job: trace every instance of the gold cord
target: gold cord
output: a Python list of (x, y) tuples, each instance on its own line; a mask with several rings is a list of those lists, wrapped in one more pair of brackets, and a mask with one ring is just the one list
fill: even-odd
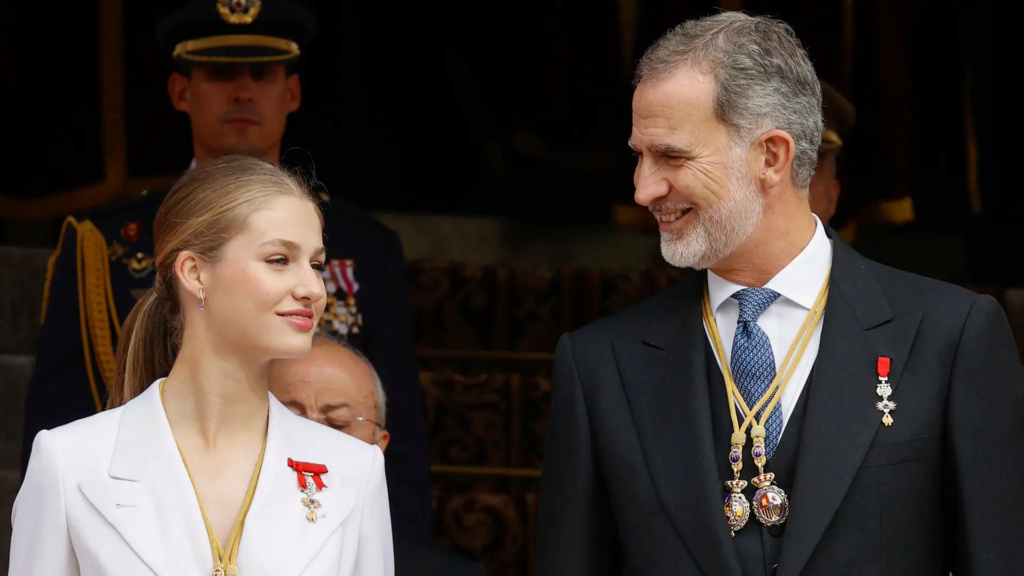
[[(252, 502), (260, 473), (265, 453), (267, 441), (267, 435), (265, 435), (262, 449), (255, 467), (240, 511), (232, 528), (226, 550), (220, 543), (210, 523), (204, 508), (194, 479), (184, 454), (179, 443), (174, 440), (186, 469), (198, 503), (208, 536), (214, 563), (214, 570), (220, 569), (227, 572), (237, 574), (237, 555), (244, 523)], [(164, 385), (167, 380), (161, 380), (159, 389), (162, 404), (164, 396)]]
[[(744, 439), (747, 426), (756, 421), (757, 412), (770, 400), (771, 401), (757, 424), (763, 427), (779, 400), (803, 354), (823, 313), (827, 299), (830, 270), (825, 279), (814, 304), (806, 316), (775, 377), (767, 390), (752, 408), (747, 407), (732, 377), (716, 322), (711, 309), (708, 287), (705, 281), (702, 305), (704, 319), (717, 356), (721, 363), (721, 367), (727, 390), (734, 435), (742, 434)], [(739, 424), (736, 412), (737, 402), (745, 416), (743, 424)]]

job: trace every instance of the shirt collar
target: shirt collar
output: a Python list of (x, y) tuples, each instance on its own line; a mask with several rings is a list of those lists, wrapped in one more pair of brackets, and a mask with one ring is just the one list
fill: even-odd
[[(832, 251), (831, 244), (818, 217), (812, 214), (815, 220), (815, 231), (808, 245), (788, 264), (764, 286), (808, 310), (812, 308), (831, 265)], [(720, 306), (737, 291), (747, 287), (729, 281), (708, 270), (708, 284), (709, 298), (713, 312), (717, 313)]]
[(196, 167), (198, 165), (196, 159), (193, 157), (187, 169), (187, 171), (192, 169)]

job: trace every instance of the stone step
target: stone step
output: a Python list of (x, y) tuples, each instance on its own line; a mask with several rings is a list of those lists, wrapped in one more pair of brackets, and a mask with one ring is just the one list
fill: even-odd
[(34, 364), (34, 356), (27, 354), (0, 354), (0, 396), (3, 400), (0, 404), (0, 468), (19, 467), (21, 440), (24, 418), (24, 408), (27, 388)]
[(0, 548), (0, 574), (7, 574), (9, 569), (9, 554), (12, 528), (10, 520), (13, 504), (20, 485), (20, 473), (18, 468), (0, 468)]
[(38, 333), (47, 261), (52, 252), (50, 248), (30, 248), (6, 246), (0, 246), (0, 318), (0, 354), (34, 353), (36, 343), (36, 337)]

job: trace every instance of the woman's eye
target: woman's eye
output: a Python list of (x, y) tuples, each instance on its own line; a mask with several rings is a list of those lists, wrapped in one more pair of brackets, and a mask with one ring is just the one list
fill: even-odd
[(314, 261), (312, 262), (311, 263), (311, 267), (315, 270), (319, 271), (323, 271), (325, 268), (325, 264), (322, 262)]
[(268, 263), (277, 266), (283, 266), (288, 264), (287, 258), (283, 257), (277, 257), (267, 260)]

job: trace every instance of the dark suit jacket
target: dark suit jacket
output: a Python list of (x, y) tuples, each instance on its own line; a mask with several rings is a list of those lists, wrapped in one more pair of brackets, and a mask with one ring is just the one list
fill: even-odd
[(488, 576), (483, 565), (457, 552), (432, 544), (408, 540), (396, 536), (394, 543), (395, 576)]
[[(1024, 374), (1003, 309), (992, 298), (865, 260), (827, 230), (835, 240), (831, 284), (818, 355), (810, 382), (784, 540), (777, 570), (778, 576), (815, 575), (996, 575), (1024, 573), (1024, 548), (1016, 541), (1024, 531)], [(700, 303), (706, 273), (693, 273), (675, 286), (631, 308), (562, 337), (557, 348), (552, 387), (552, 410), (543, 463), (538, 554), (540, 576), (643, 575), (738, 576), (741, 572), (723, 514), (722, 454), (713, 451), (711, 411), (729, 408), (709, 405), (707, 348)], [(894, 424), (885, 428), (875, 406), (878, 356), (890, 356)]]
[[(101, 312), (102, 323), (89, 324), (82, 315), (91, 307), (87, 297), (80, 306), (79, 294), (94, 288), (88, 279), (109, 277), (109, 288), (119, 325), (126, 319), (138, 296), (153, 284), (153, 272), (141, 265), (153, 254), (152, 225), (166, 191), (155, 191), (127, 201), (111, 203), (77, 215), (66, 222), (47, 277), (45, 320), (39, 334), (35, 369), (28, 389), (23, 437), (22, 468), (23, 476), (36, 432), (94, 414), (105, 402), (106, 392), (100, 372), (104, 354), (94, 340), (105, 340), (107, 350), (116, 350), (116, 328)], [(432, 516), (428, 446), (424, 407), (415, 355), (412, 312), (402, 244), (397, 234), (351, 203), (336, 196), (322, 205), (328, 259), (354, 259), (355, 277), (360, 286), (355, 296), (364, 321), (361, 333), (349, 335), (349, 341), (366, 354), (377, 370), (388, 395), (388, 427), (393, 436), (385, 461), (395, 533), (406, 537), (429, 541), (432, 531)], [(99, 258), (99, 265), (109, 268), (109, 274), (89, 263), (78, 250), (90, 225), (96, 228), (109, 248), (124, 248)], [(89, 340), (83, 341), (83, 323), (88, 325)]]

